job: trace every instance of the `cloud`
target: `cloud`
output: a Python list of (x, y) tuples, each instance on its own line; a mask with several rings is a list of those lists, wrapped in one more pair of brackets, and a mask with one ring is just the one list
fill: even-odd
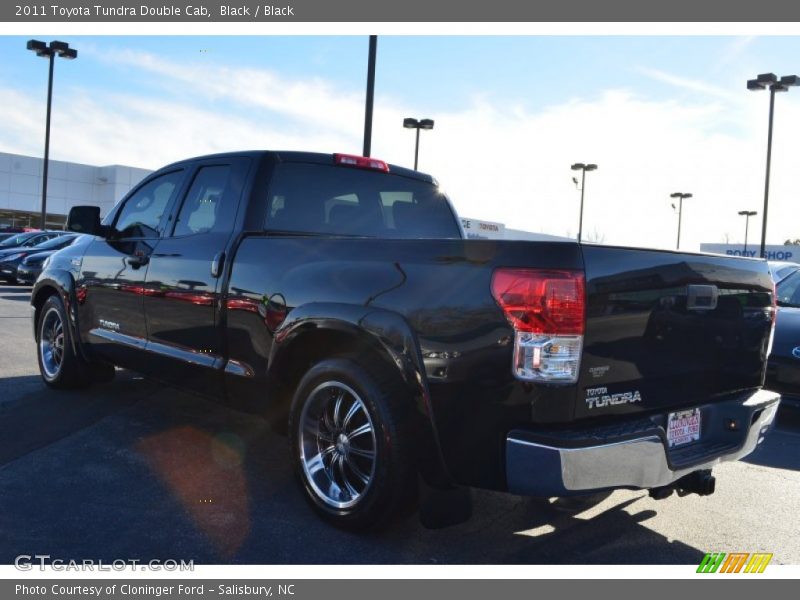
[(668, 84), (686, 91), (697, 92), (727, 101), (736, 99), (737, 95), (732, 94), (730, 91), (722, 89), (718, 86), (698, 80), (683, 77), (660, 70), (646, 67), (640, 67), (635, 70), (641, 74), (656, 81)]
[[(675, 191), (693, 192), (694, 198), (684, 203), (683, 248), (697, 249), (701, 241), (722, 242), (726, 232), (734, 242), (742, 238), (744, 224), (735, 212), (747, 208), (761, 211), (766, 117), (763, 94), (732, 95), (702, 88), (701, 83), (650, 69), (646, 74), (685, 89), (704, 93), (676, 99), (652, 99), (625, 89), (600, 90), (561, 104), (535, 107), (505, 104), (482, 95), (462, 103), (467, 108), (437, 113), (435, 130), (421, 132), (420, 169), (436, 174), (462, 215), (504, 222), (510, 227), (561, 235), (576, 233), (580, 194), (572, 182), (572, 162), (596, 162), (600, 169), (587, 175), (584, 231), (601, 233), (609, 244), (673, 247), (678, 224), (668, 195)], [(130, 85), (128, 91), (63, 89), (53, 118), (52, 157), (95, 164), (125, 164), (153, 168), (181, 158), (213, 152), (258, 148), (360, 153), (363, 122), (363, 90), (353, 90), (321, 78), (289, 78), (264, 70), (206, 63), (167, 61), (155, 55), (115, 54), (128, 72), (148, 81), (147, 86)], [(790, 94), (781, 96), (776, 122), (769, 238), (776, 242), (800, 235), (793, 179), (797, 166), (790, 133), (800, 127), (800, 108)], [(11, 82), (0, 82), (0, 146), (6, 151), (35, 155), (41, 154), (43, 100), (20, 93)], [(413, 159), (414, 135), (401, 127), (402, 118), (416, 111), (377, 89), (372, 155), (408, 167)], [(760, 223), (753, 221), (751, 231), (760, 231)]]

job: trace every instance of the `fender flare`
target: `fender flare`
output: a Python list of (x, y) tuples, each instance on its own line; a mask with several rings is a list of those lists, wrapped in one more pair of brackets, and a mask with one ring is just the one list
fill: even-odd
[(272, 371), (281, 365), (281, 357), (306, 334), (323, 331), (342, 333), (364, 342), (365, 346), (379, 353), (387, 365), (393, 366), (414, 399), (416, 434), (420, 436), (419, 466), (421, 475), (430, 485), (442, 488), (452, 488), (454, 483), (446, 468), (441, 451), (423, 362), (417, 337), (403, 316), (393, 311), (368, 306), (337, 303), (310, 303), (293, 309), (285, 320), (275, 331), (268, 364), (268, 378), (272, 380), (276, 373)]
[(80, 356), (87, 358), (85, 350), (79, 338), (76, 290), (74, 278), (68, 270), (62, 269), (50, 269), (43, 272), (37, 280), (31, 292), (32, 325), (35, 340), (38, 334), (36, 330), (37, 325), (38, 307), (43, 296), (52, 295), (51, 289), (58, 294), (64, 305), (68, 320), (67, 324), (70, 329), (70, 338), (73, 351)]

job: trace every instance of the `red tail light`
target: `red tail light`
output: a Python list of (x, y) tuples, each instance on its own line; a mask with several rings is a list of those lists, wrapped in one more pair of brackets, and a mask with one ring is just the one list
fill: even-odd
[(389, 173), (389, 167), (387, 163), (381, 160), (356, 155), (338, 154), (334, 154), (334, 160), (335, 164), (379, 171)]
[(585, 296), (585, 282), (583, 273), (575, 271), (520, 269), (500, 269), (494, 272), (492, 283), (492, 294), (505, 313), (506, 317), (516, 330), (525, 332), (566, 335), (582, 335), (584, 330)]
[(503, 310), (507, 319), (515, 329), (515, 338), (512, 371), (518, 379), (551, 383), (574, 383), (578, 380), (583, 342), (585, 303), (585, 275), (580, 271), (524, 269), (499, 269), (492, 276), (492, 295)]

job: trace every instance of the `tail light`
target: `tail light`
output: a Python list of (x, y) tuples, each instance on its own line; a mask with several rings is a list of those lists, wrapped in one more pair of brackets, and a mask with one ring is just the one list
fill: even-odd
[(492, 276), (492, 294), (515, 331), (513, 373), (520, 379), (537, 381), (574, 383), (578, 378), (585, 323), (585, 278), (581, 271), (526, 269), (498, 269)]
[(389, 166), (385, 161), (356, 155), (342, 154), (333, 154), (335, 164), (379, 171), (389, 172)]

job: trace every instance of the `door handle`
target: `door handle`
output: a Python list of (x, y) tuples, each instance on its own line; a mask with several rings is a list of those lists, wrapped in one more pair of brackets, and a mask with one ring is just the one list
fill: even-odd
[(219, 253), (212, 259), (211, 266), (211, 276), (215, 278), (219, 278), (222, 273), (225, 257), (225, 251)]
[(149, 257), (144, 255), (135, 255), (126, 257), (126, 261), (133, 269), (137, 269), (149, 263)]

